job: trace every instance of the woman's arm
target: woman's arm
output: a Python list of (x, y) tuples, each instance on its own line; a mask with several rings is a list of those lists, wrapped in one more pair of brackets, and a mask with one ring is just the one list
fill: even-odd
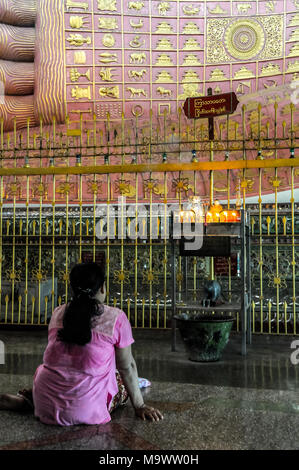
[(142, 395), (139, 387), (138, 380), (138, 374), (136, 364), (131, 351), (131, 346), (123, 348), (119, 348), (115, 347), (116, 357), (116, 365), (119, 372), (130, 397), (133, 406), (135, 410), (136, 415), (144, 420), (147, 418), (153, 421), (158, 421), (163, 418), (163, 417), (159, 410), (148, 406), (144, 403)]

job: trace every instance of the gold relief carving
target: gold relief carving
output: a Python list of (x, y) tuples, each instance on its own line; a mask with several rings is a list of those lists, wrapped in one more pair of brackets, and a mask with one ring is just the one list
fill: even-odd
[(106, 52), (108, 53), (103, 53), (99, 54), (99, 61), (103, 63), (116, 62), (118, 62), (118, 58), (116, 53), (110, 53)]
[(297, 14), (293, 16), (289, 24), (287, 25), (290, 26), (299, 26), (299, 14)]
[(99, 89), (99, 93), (101, 97), (102, 96), (114, 98), (119, 98), (119, 86), (115, 86), (113, 87), (102, 87)]
[(139, 11), (144, 7), (144, 3), (139, 1), (135, 1), (137, 2), (129, 2), (128, 7), (128, 9), (136, 9), (134, 10)]
[(70, 27), (72, 28), (79, 29), (84, 27), (84, 26), (88, 23), (84, 21), (88, 18), (87, 17), (77, 16), (71, 16), (70, 19)]
[(139, 48), (145, 45), (145, 40), (140, 41), (140, 36), (138, 35), (136, 35), (133, 40), (132, 39), (129, 43), (130, 47), (135, 48)]
[(85, 73), (79, 73), (77, 69), (76, 68), (72, 68), (70, 71), (70, 76), (71, 82), (78, 82), (78, 81), (80, 77), (84, 77), (88, 79), (90, 82), (90, 70), (89, 70)]
[(156, 29), (157, 32), (161, 34), (171, 34), (173, 31), (173, 29), (171, 25), (166, 22), (161, 22), (163, 23), (159, 23)]
[(158, 106), (158, 115), (160, 116), (164, 116), (165, 114), (170, 115), (171, 109), (170, 103), (159, 103)]
[(92, 44), (91, 43), (91, 38), (89, 37), (85, 37), (78, 33), (74, 34), (71, 34), (67, 39), (67, 40), (70, 44), (71, 45), (77, 46), (81, 46), (85, 43), (88, 45)]
[(135, 117), (138, 117), (143, 115), (144, 111), (142, 106), (140, 105), (136, 105), (132, 107), (131, 112)]
[(144, 74), (146, 74), (146, 69), (141, 69), (143, 70), (130, 70), (129, 69), (128, 74), (130, 78), (134, 78), (136, 80), (140, 80), (142, 79)]
[(264, 84), (264, 88), (268, 89), (269, 88), (275, 87), (277, 86), (277, 82), (276, 81), (272, 79), (268, 79)]
[(155, 65), (164, 66), (170, 66), (174, 65), (170, 57), (166, 54), (161, 54), (158, 58), (155, 64)]
[(102, 29), (107, 29), (111, 30), (118, 29), (118, 24), (116, 19), (108, 17), (110, 18), (104, 17), (106, 18), (101, 17), (100, 19), (99, 17), (99, 28)]
[(295, 60), (297, 61), (291, 63), (291, 61), (288, 65), (287, 72), (299, 72), (299, 60)]
[(292, 31), (291, 37), (289, 38), (289, 42), (292, 42), (299, 41), (299, 29), (295, 29), (297, 30)]
[(227, 79), (223, 71), (224, 70), (218, 69), (220, 68), (215, 68), (215, 69), (211, 71), (209, 79), (211, 81), (225, 80)]
[(227, 49), (234, 58), (245, 60), (243, 59), (250, 59), (259, 54), (265, 43), (265, 36), (263, 28), (257, 21), (248, 19), (245, 20), (241, 19), (232, 22), (227, 28), (225, 32), (224, 41)]
[(299, 0), (293, 0), (293, 1), (295, 8), (299, 10)]
[(113, 47), (115, 44), (115, 39), (113, 35), (109, 33), (105, 34), (104, 33), (102, 40), (102, 44), (106, 47)]
[(165, 16), (166, 16), (168, 10), (169, 12), (170, 8), (170, 3), (168, 2), (161, 2), (158, 6), (158, 10), (160, 15)]
[(114, 77), (113, 72), (116, 70), (112, 68), (104, 68), (104, 67), (100, 70), (99, 74), (103, 82), (104, 81), (111, 82), (116, 81), (116, 79)]
[(274, 104), (279, 102), (283, 100), (282, 99), (279, 95), (271, 95), (273, 96), (268, 96), (267, 99), (267, 104)]
[(85, 51), (76, 51), (78, 52), (74, 52), (74, 63), (77, 64), (86, 64), (86, 55)]
[(287, 57), (292, 57), (296, 56), (296, 58), (299, 54), (299, 43), (297, 44), (295, 44), (290, 51)]
[(207, 19), (207, 34), (206, 47), (207, 63), (214, 63), (229, 62), (230, 58), (226, 52), (224, 47), (223, 40), (224, 33), (226, 28), (229, 24), (229, 20), (226, 18), (219, 18), (215, 19)]
[(269, 1), (266, 3), (266, 7), (268, 11), (273, 13), (275, 10), (275, 6), (276, 8), (277, 1)]
[(198, 27), (195, 23), (191, 22), (190, 23), (186, 23), (183, 29), (182, 33), (185, 34), (199, 34), (200, 32), (199, 28)]
[(116, 0), (98, 0), (98, 10), (107, 11), (117, 11), (116, 2)]
[(185, 5), (187, 6), (183, 6), (183, 13), (186, 15), (191, 15), (189, 16), (196, 15), (200, 10), (200, 6), (198, 7), (196, 7), (192, 5)]
[(290, 103), (286, 105), (282, 108), (281, 113), (283, 115), (287, 115), (291, 113), (291, 107), (292, 109), (291, 103)]
[(80, 99), (84, 98), (91, 99), (91, 93), (90, 86), (89, 86), (86, 88), (80, 88), (77, 86), (71, 90), (72, 96), (72, 97), (76, 99)]
[(246, 93), (250, 93), (251, 91), (251, 82), (249, 81), (245, 81), (243, 82), (239, 82), (238, 86), (236, 90), (236, 93), (241, 94), (245, 94), (245, 90), (246, 88)]
[(130, 63), (139, 64), (143, 64), (146, 60), (146, 55), (143, 51), (142, 53), (131, 53), (130, 56)]
[(163, 97), (168, 97), (166, 96), (170, 97), (172, 94), (172, 90), (163, 88), (164, 87), (158, 87), (156, 91)]
[(66, 10), (68, 11), (71, 9), (75, 9), (73, 8), (79, 9), (83, 9), (84, 11), (88, 11), (89, 7), (88, 3), (86, 2), (78, 2), (71, 0), (66, 0)]
[(166, 71), (162, 71), (158, 73), (157, 78), (155, 81), (155, 83), (173, 83), (174, 81), (170, 73)]
[(101, 103), (96, 106), (96, 111), (99, 118), (107, 118), (107, 114), (110, 113), (110, 117), (114, 118), (120, 117), (122, 112), (122, 108), (121, 103)]
[(173, 47), (169, 39), (165, 38), (163, 38), (159, 40), (157, 44), (156, 50), (172, 50), (173, 48)]
[(220, 85), (217, 85), (214, 90), (214, 93), (217, 94), (221, 93), (222, 91), (222, 89), (218, 86)]
[(190, 97), (202, 96), (203, 94), (198, 91), (199, 84), (197, 83), (184, 83), (186, 84), (182, 84), (183, 90), (183, 94), (178, 95), (178, 99), (182, 100), (187, 98)]
[(269, 59), (279, 57), (283, 55), (283, 48), (284, 26), (284, 20), (283, 15), (265, 15), (257, 18), (262, 26), (266, 34), (266, 38), (263, 49), (259, 55), (259, 60)]
[(280, 74), (280, 72), (281, 72), (278, 64), (274, 65), (274, 64), (263, 65), (260, 75), (261, 77), (263, 76), (267, 76), (276, 74)]
[(202, 49), (195, 38), (190, 38), (186, 40), (183, 47), (183, 50), (202, 50)]
[(198, 59), (195, 55), (191, 54), (191, 55), (186, 56), (182, 65), (184, 66), (186, 65), (193, 66), (197, 65), (201, 65), (200, 61)]
[(131, 93), (131, 96), (129, 97), (133, 98), (137, 96), (140, 97), (142, 94), (145, 98), (147, 96), (145, 90), (143, 89), (137, 89), (132, 87), (128, 87), (125, 89)]
[(252, 8), (252, 5), (249, 3), (240, 3), (242, 4), (237, 4), (237, 9), (239, 14), (243, 14), (248, 12), (248, 10)]
[(189, 70), (185, 72), (184, 77), (182, 80), (182, 82), (196, 82), (200, 81), (200, 79), (198, 75), (195, 71), (191, 70)]
[(208, 8), (209, 13), (212, 14), (226, 14), (227, 12), (225, 9), (224, 11), (218, 3), (217, 5), (214, 9)]
[(255, 76), (252, 71), (247, 68), (246, 66), (242, 66), (239, 70), (235, 72), (234, 77), (235, 79), (239, 79), (254, 78)]
[(138, 23), (135, 23), (134, 20), (130, 20), (130, 24), (133, 29), (138, 29), (143, 27), (144, 25), (143, 21), (141, 18)]

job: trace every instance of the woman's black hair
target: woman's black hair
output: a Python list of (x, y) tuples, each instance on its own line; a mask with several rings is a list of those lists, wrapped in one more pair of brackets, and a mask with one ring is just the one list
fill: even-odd
[(90, 342), (91, 338), (91, 321), (93, 317), (101, 315), (102, 311), (99, 301), (93, 297), (103, 285), (105, 281), (104, 269), (99, 265), (95, 263), (81, 263), (74, 266), (70, 273), (70, 282), (74, 295), (70, 302), (66, 307), (63, 319), (63, 328), (58, 331), (58, 339), (64, 342), (79, 345), (84, 345)]

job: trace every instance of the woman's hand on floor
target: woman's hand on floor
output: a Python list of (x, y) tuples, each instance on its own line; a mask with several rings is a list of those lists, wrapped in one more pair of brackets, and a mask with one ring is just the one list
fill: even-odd
[(135, 414), (143, 420), (147, 419), (153, 421), (158, 421), (163, 419), (163, 416), (160, 411), (155, 408), (148, 406), (144, 404), (142, 407), (136, 408), (135, 409)]

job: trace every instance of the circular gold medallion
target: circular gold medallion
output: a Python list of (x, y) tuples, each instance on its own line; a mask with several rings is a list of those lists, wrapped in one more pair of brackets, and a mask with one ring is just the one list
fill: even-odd
[(250, 59), (256, 56), (262, 49), (264, 45), (265, 37), (264, 31), (261, 25), (257, 21), (246, 19), (247, 20), (240, 19), (230, 24), (226, 30), (225, 35), (225, 44), (228, 51), (232, 56), (238, 59)]
[(113, 47), (115, 44), (115, 39), (113, 35), (108, 33), (106, 34), (104, 34), (102, 41), (103, 45), (106, 47)]

